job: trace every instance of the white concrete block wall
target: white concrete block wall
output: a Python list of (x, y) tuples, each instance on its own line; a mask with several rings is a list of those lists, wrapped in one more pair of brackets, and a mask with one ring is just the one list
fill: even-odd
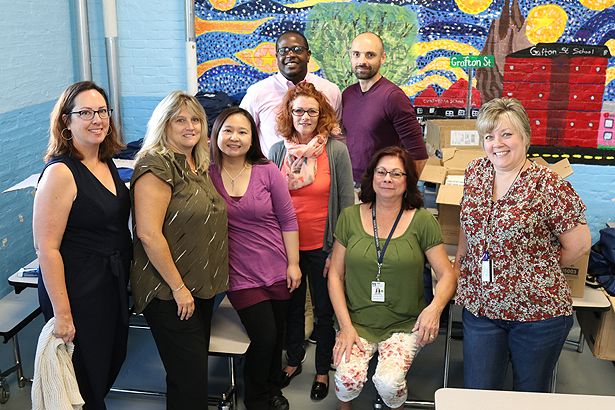
[[(184, 42), (185, 37), (184, 24), (184, 5), (182, 1), (154, 0), (148, 2), (130, 1), (117, 1), (119, 59), (122, 115), (125, 141), (132, 141), (143, 137), (148, 119), (155, 106), (168, 92), (179, 89), (186, 89), (186, 76)], [(94, 78), (107, 88), (106, 58), (104, 32), (102, 18), (102, 0), (88, 1), (88, 5)]]
[[(71, 13), (68, 2), (62, 0), (32, 1), (15, 1), (1, 0), (0, 27), (0, 97), (0, 192), (39, 170), (43, 166), (42, 157), (48, 139), (49, 113), (55, 100), (64, 88), (74, 80), (73, 67)], [(9, 291), (6, 277), (33, 257), (31, 221), (32, 209), (32, 192), (25, 191), (0, 194), (0, 297)]]

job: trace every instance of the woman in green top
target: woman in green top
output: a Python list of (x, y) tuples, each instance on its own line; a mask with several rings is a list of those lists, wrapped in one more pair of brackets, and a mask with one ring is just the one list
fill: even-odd
[[(385, 404), (392, 408), (402, 408), (407, 396), (406, 374), (415, 355), (421, 347), (434, 341), (438, 334), (440, 314), (456, 290), (456, 277), (443, 246), (439, 225), (429, 211), (423, 208), (423, 201), (417, 189), (417, 176), (413, 162), (405, 150), (398, 147), (387, 147), (374, 155), (363, 179), (359, 196), (362, 204), (347, 208), (343, 211), (337, 224), (328, 282), (330, 296), (340, 328), (333, 353), (337, 369), (335, 377), (336, 393), (342, 409), (350, 409), (350, 401), (359, 395), (366, 380), (369, 361), (375, 352), (379, 352), (378, 364), (372, 380)], [(426, 306), (423, 291), (423, 272), (425, 256), (437, 274), (438, 282), (433, 302)]]
[(217, 193), (208, 174), (207, 124), (204, 111), (196, 99), (176, 90), (163, 99), (155, 109), (149, 122), (143, 146), (138, 155), (131, 183), (134, 223), (134, 259), (131, 271), (131, 286), (136, 312), (143, 312), (150, 327), (167, 374), (167, 409), (202, 409), (207, 403), (207, 372), (210, 329), (214, 295), (228, 289), (227, 215), (225, 202)]

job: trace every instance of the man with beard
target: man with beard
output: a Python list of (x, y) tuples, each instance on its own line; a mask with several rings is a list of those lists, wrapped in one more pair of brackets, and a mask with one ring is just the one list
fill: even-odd
[(246, 109), (253, 117), (258, 128), (259, 138), (262, 151), (267, 156), (272, 145), (281, 140), (275, 129), (277, 109), (287, 91), (300, 82), (305, 81), (313, 84), (317, 90), (323, 93), (341, 119), (341, 93), (338, 86), (323, 78), (308, 72), (308, 64), (311, 54), (306, 36), (297, 31), (291, 30), (285, 32), (279, 36), (276, 42), (276, 56), (279, 72), (254, 84), (248, 88), (246, 95), (241, 102), (240, 107)]
[(347, 142), (352, 164), (354, 181), (359, 184), (363, 174), (374, 153), (387, 146), (395, 145), (404, 147), (415, 162), (419, 175), (422, 170), (428, 157), (423, 138), (422, 130), (416, 118), (415, 112), (408, 98), (400, 88), (382, 76), (380, 72), (381, 65), (385, 62), (386, 56), (381, 38), (374, 33), (366, 32), (357, 36), (352, 43), (350, 53), (351, 67), (359, 82), (348, 87), (342, 94), (343, 112), (343, 123), (347, 136)]

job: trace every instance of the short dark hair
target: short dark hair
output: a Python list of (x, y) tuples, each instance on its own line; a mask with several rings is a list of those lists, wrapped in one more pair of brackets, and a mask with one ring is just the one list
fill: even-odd
[(359, 196), (360, 201), (364, 203), (374, 203), (376, 200), (376, 194), (373, 188), (373, 179), (375, 169), (380, 159), (386, 156), (393, 156), (398, 158), (402, 161), (406, 175), (406, 191), (403, 198), (404, 205), (406, 209), (417, 209), (423, 207), (423, 199), (417, 187), (418, 178), (415, 163), (406, 150), (398, 146), (390, 146), (380, 150), (374, 154), (362, 178)]
[(304, 34), (296, 30), (288, 30), (279, 35), (276, 41), (276, 50), (278, 45), (281, 38), (288, 35), (296, 35), (300, 37), (304, 40), (306, 47), (309, 51), (309, 44), (307, 39)]
[(244, 109), (237, 106), (233, 106), (222, 111), (216, 118), (212, 127), (212, 131), (210, 135), (210, 149), (212, 162), (219, 167), (221, 165), (222, 153), (217, 143), (219, 133), (225, 121), (231, 116), (237, 114), (243, 115), (250, 122), (251, 138), (251, 144), (246, 154), (246, 161), (251, 164), (263, 164), (269, 162), (262, 152), (258, 135), (258, 130), (254, 120), (250, 113)]

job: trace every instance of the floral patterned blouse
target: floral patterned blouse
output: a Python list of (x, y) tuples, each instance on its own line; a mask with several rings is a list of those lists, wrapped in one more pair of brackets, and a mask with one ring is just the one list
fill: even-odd
[[(466, 170), (460, 220), (468, 242), (468, 251), (462, 262), (456, 301), (476, 316), (485, 316), (492, 319), (523, 321), (534, 321), (572, 314), (572, 300), (570, 291), (559, 265), (561, 246), (558, 240), (560, 234), (580, 224), (585, 224), (585, 206), (570, 184), (547, 168), (532, 162), (518, 177), (505, 195), (497, 201), (492, 200), (495, 171), (490, 161), (486, 157), (472, 161)], [(491, 282), (481, 282), (481, 258), (487, 249), (493, 265), (493, 277)]]

